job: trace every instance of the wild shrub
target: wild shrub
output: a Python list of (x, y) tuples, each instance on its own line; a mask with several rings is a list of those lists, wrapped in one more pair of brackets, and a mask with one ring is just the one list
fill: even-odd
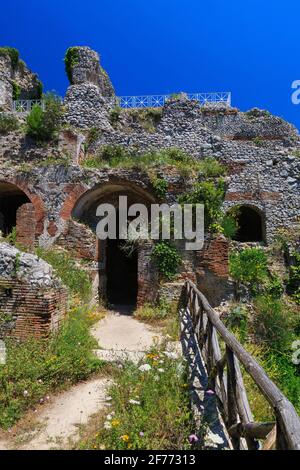
[(90, 334), (89, 329), (91, 325), (87, 308), (82, 307), (72, 310), (58, 332), (46, 340), (28, 339), (21, 343), (14, 340), (7, 340), (7, 362), (5, 366), (0, 366), (0, 428), (9, 428), (19, 419), (25, 411), (47, 401), (47, 395), (52, 392), (68, 386), (86, 378), (94, 372), (99, 371), (103, 364), (94, 357), (93, 350), (96, 346), (94, 338)]
[(237, 221), (234, 217), (229, 215), (225, 215), (222, 220), (221, 223), (222, 231), (226, 238), (233, 239), (235, 236), (239, 228), (238, 222)]
[(49, 141), (53, 139), (56, 135), (60, 128), (62, 115), (62, 105), (59, 97), (51, 93), (49, 93), (44, 96), (44, 109), (38, 105), (34, 105), (30, 113), (27, 117), (27, 134), (33, 138), (37, 141)]
[(222, 216), (222, 204), (224, 199), (225, 193), (225, 187), (223, 179), (221, 177), (216, 181), (208, 181), (200, 182), (196, 183), (191, 191), (187, 193), (182, 195), (179, 199), (179, 203), (184, 204), (203, 204), (205, 213), (205, 228), (209, 228), (211, 225), (219, 222)]
[(54, 249), (47, 250), (40, 247), (36, 249), (36, 254), (52, 266), (58, 276), (62, 281), (64, 285), (68, 288), (70, 293), (79, 297), (84, 302), (89, 302), (91, 295), (91, 282), (87, 272), (75, 262), (71, 255), (65, 251)]
[(299, 316), (280, 299), (275, 299), (269, 295), (262, 295), (255, 298), (254, 303), (255, 309), (255, 313), (252, 320), (252, 333), (257, 343), (265, 345), (272, 350), (284, 352), (290, 348), (294, 338), (294, 329)]
[(212, 157), (208, 157), (203, 160), (199, 161), (199, 170), (200, 174), (203, 174), (203, 176), (208, 177), (213, 177), (211, 178), (222, 176), (226, 173), (226, 170), (224, 166), (216, 159)]
[(11, 115), (3, 113), (0, 113), (0, 133), (1, 135), (5, 135), (18, 129), (19, 128), (19, 124), (17, 118)]
[(160, 275), (164, 278), (170, 280), (174, 278), (182, 261), (182, 259), (178, 252), (177, 248), (170, 242), (166, 240), (163, 240), (156, 243), (152, 253), (152, 258), (155, 262), (158, 268)]
[(168, 188), (168, 182), (163, 178), (157, 177), (152, 180), (152, 185), (155, 193), (157, 197), (161, 199), (165, 198)]
[(266, 253), (260, 248), (248, 248), (238, 252), (231, 252), (229, 260), (229, 265), (230, 273), (233, 278), (239, 282), (247, 284), (255, 291), (259, 285), (267, 280), (268, 276), (268, 266)]

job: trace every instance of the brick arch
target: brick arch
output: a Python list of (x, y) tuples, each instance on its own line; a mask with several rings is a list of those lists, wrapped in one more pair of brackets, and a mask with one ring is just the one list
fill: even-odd
[(74, 209), (80, 200), (85, 196), (92, 195), (95, 191), (108, 189), (110, 187), (118, 186), (122, 187), (126, 190), (130, 190), (139, 194), (144, 197), (151, 202), (155, 202), (155, 199), (149, 190), (145, 189), (145, 188), (125, 179), (113, 179), (110, 181), (100, 182), (96, 184), (89, 188), (79, 183), (77, 184), (70, 184), (66, 186), (64, 191), (68, 194), (63, 205), (60, 212), (60, 216), (63, 220), (67, 221), (72, 217), (72, 213)]
[(31, 191), (28, 185), (25, 181), (20, 180), (20, 178), (12, 178), (8, 179), (0, 179), (0, 183), (10, 184), (16, 187), (22, 191), (28, 198), (33, 205), (35, 210), (36, 224), (36, 235), (41, 235), (43, 232), (44, 226), (45, 212), (44, 203), (41, 197)]

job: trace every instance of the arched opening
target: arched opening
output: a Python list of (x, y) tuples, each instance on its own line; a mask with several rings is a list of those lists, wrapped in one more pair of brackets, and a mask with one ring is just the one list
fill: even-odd
[(261, 213), (258, 209), (248, 206), (240, 206), (238, 209), (237, 216), (238, 230), (234, 238), (236, 241), (243, 242), (260, 242), (264, 241), (264, 237), (263, 218)]
[(119, 196), (127, 196), (127, 203), (129, 208), (132, 204), (141, 203), (148, 207), (154, 201), (153, 197), (144, 190), (127, 182), (122, 183), (114, 183), (101, 185), (86, 193), (78, 200), (72, 212), (72, 218), (86, 225), (96, 233), (96, 228), (100, 218), (96, 215), (97, 209), (100, 204), (110, 204), (115, 207), (117, 224), (116, 231), (117, 235), (116, 239), (96, 240), (97, 246), (97, 257), (96, 261), (98, 266), (98, 290), (100, 299), (105, 300), (110, 307), (122, 311), (132, 311), (136, 307), (139, 288), (139, 259), (141, 254), (137, 248), (133, 250), (126, 250), (126, 242), (119, 238), (119, 228), (118, 224), (119, 218)]
[(25, 193), (17, 186), (13, 184), (4, 182), (0, 182), (0, 229), (3, 235), (6, 236), (12, 232), (12, 230), (16, 225), (16, 216), (18, 208), (27, 203), (31, 202)]

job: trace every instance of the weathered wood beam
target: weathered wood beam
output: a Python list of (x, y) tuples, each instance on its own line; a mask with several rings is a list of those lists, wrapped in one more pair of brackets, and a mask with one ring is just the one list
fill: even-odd
[(267, 437), (275, 427), (275, 422), (267, 422), (265, 423), (238, 423), (229, 428), (228, 432), (229, 432), (230, 436), (238, 438), (245, 437), (243, 438), (260, 439), (266, 439)]

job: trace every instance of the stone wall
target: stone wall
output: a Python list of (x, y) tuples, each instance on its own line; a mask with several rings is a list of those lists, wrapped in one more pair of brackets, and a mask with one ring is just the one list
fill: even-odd
[(31, 336), (44, 337), (57, 328), (63, 317), (66, 311), (67, 305), (67, 291), (55, 275), (52, 267), (36, 256), (28, 253), (24, 253), (6, 243), (0, 243), (0, 338), (7, 336), (13, 336), (20, 339)]
[[(35, 75), (26, 65), (23, 61), (19, 60), (17, 64), (13, 64), (9, 55), (10, 54), (0, 54), (0, 111), (11, 111), (13, 98), (28, 100), (40, 99), (42, 91), (41, 84), (36, 73)], [(18, 89), (19, 97), (13, 97), (13, 88)]]

